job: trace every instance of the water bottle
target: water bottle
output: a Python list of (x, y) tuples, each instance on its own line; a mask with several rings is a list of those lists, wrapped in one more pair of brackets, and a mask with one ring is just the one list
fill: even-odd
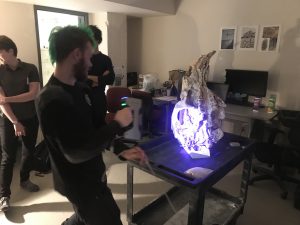
[(268, 102), (267, 113), (273, 113), (275, 110), (276, 99), (276, 95), (270, 95), (269, 100), (268, 98)]

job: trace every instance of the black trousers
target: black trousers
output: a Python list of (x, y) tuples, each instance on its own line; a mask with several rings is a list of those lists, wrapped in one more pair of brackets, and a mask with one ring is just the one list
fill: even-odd
[[(12, 123), (8, 119), (4, 117), (0, 117), (0, 133), (2, 153), (2, 158), (0, 168), (0, 197), (9, 197), (11, 193), (10, 186), (12, 181), (13, 173), (13, 167), (16, 160), (16, 156), (18, 148), (18, 138), (15, 134), (15, 131)], [(26, 136), (21, 136), (22, 144), (22, 155), (20, 169), (20, 181), (22, 182), (28, 180), (33, 166), (33, 155), (35, 148), (38, 130), (38, 121), (37, 116), (29, 119), (24, 120), (20, 120), (21, 124), (25, 127)]]
[(72, 216), (62, 223), (62, 225), (122, 225), (120, 218), (120, 211), (115, 201), (109, 188), (105, 184), (105, 187), (99, 188), (99, 192), (96, 194), (92, 194), (89, 192), (87, 192), (81, 196), (79, 196), (75, 199), (68, 198), (72, 204), (75, 212)]

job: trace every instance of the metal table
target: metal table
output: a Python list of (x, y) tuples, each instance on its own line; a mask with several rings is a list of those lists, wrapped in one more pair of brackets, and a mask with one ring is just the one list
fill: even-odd
[[(248, 182), (251, 170), (252, 150), (253, 141), (249, 139), (231, 134), (225, 133), (224, 137), (211, 149), (211, 157), (203, 159), (192, 159), (182, 148), (172, 134), (144, 143), (141, 147), (145, 150), (151, 164), (151, 168), (132, 161), (128, 162), (127, 169), (127, 219), (129, 225), (139, 224), (148, 225), (158, 225), (163, 224), (168, 221), (174, 214), (164, 194), (139, 211), (134, 214), (133, 209), (133, 171), (134, 167), (138, 168), (172, 184), (176, 186), (167, 192), (168, 196), (177, 210), (179, 210), (189, 202), (188, 225), (215, 224), (234, 224), (237, 218), (243, 211), (247, 196)], [(240, 194), (237, 198), (222, 191), (210, 188), (221, 179), (242, 161), (244, 161)], [(213, 170), (210, 174), (203, 178), (196, 179), (183, 173), (188, 169), (193, 167), (201, 167)], [(203, 209), (212, 204), (219, 204), (222, 210), (217, 212), (211, 210)], [(239, 142), (242, 147), (230, 147), (229, 142)]]

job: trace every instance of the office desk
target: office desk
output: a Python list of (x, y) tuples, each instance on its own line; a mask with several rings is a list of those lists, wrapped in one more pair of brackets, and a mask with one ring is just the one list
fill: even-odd
[[(188, 225), (217, 224), (232, 224), (242, 212), (246, 201), (247, 196), (248, 182), (251, 170), (252, 148), (253, 141), (247, 138), (225, 133), (224, 137), (216, 144), (211, 149), (211, 157), (202, 159), (192, 159), (180, 146), (176, 139), (170, 134), (148, 142), (141, 145), (149, 159), (151, 167), (144, 165), (140, 165), (138, 162), (128, 161), (127, 168), (127, 217), (129, 225), (161, 225), (168, 221), (170, 217), (174, 215), (169, 204), (164, 195), (155, 200), (135, 214), (133, 212), (133, 167), (138, 168), (168, 182), (176, 186), (167, 192), (169, 198), (177, 211), (181, 209), (189, 202)], [(236, 197), (230, 195), (222, 191), (210, 188), (221, 179), (242, 161), (244, 161), (244, 166), (240, 192), (240, 196)], [(183, 173), (193, 167), (200, 167), (212, 170), (212, 172), (200, 178), (194, 178)], [(229, 143), (233, 141), (239, 142), (242, 147), (230, 147)], [(207, 211), (207, 205), (213, 206)], [(221, 208), (225, 210), (216, 210), (216, 208)]]
[(165, 117), (165, 133), (168, 133), (170, 129), (171, 116), (170, 113), (170, 105), (172, 104), (176, 104), (177, 102), (177, 97), (175, 96), (162, 96), (160, 97), (153, 97), (153, 103), (156, 105), (164, 105), (165, 107), (166, 112)]
[[(227, 104), (225, 111), (225, 120), (223, 123), (225, 126), (221, 127), (224, 131), (237, 134), (241, 136), (245, 130), (245, 137), (249, 137), (255, 120), (260, 120), (267, 121), (274, 117), (278, 112), (268, 113), (266, 112), (266, 108), (261, 108), (256, 112), (253, 111), (252, 107), (236, 105), (232, 104)], [(165, 105), (166, 107), (165, 133), (168, 133), (170, 129), (170, 123), (171, 119), (170, 110), (170, 104), (177, 104), (177, 97), (173, 96), (163, 96), (161, 97), (154, 97), (153, 100), (154, 104), (159, 105)], [(233, 131), (226, 128), (226, 127), (226, 122), (231, 122), (236, 125), (237, 123), (241, 123), (241, 129), (237, 128), (233, 128)], [(244, 128), (247, 127), (248, 129)]]
[[(256, 120), (261, 120), (265, 121), (269, 120), (274, 117), (277, 113), (276, 112), (272, 113), (268, 113), (266, 112), (266, 108), (261, 108), (257, 111), (259, 112), (254, 112), (251, 107), (236, 105), (231, 104), (227, 104), (227, 106), (225, 109), (225, 120), (223, 124), (227, 125), (226, 124), (226, 121), (229, 121), (233, 123), (237, 123), (238, 122), (242, 124), (242, 128), (240, 129), (245, 129), (245, 126), (249, 127), (248, 128), (246, 133), (245, 131), (245, 136), (250, 137), (250, 134), (253, 126), (253, 122)], [(240, 135), (241, 133), (242, 132), (238, 132), (238, 129), (233, 128), (235, 133)], [(227, 127), (223, 127), (223, 130), (228, 132), (230, 131), (225, 128)]]

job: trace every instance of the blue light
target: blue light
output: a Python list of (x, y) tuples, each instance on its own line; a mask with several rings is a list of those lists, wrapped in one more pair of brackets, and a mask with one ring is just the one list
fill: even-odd
[(185, 101), (181, 101), (176, 104), (172, 114), (172, 129), (175, 137), (180, 143), (186, 152), (193, 158), (201, 158), (210, 156), (209, 148), (212, 144), (210, 140), (210, 129), (208, 128), (208, 124), (203, 113), (200, 108), (201, 107), (197, 108), (187, 105)]

